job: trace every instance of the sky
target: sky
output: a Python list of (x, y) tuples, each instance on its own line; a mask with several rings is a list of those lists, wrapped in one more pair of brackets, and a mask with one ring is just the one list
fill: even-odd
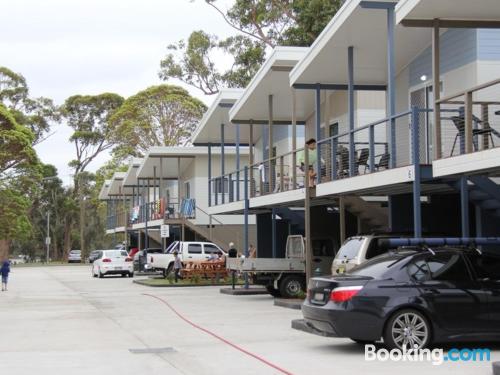
[[(188, 37), (193, 30), (201, 30), (223, 37), (234, 35), (234, 30), (210, 7), (201, 0), (2, 0), (2, 21), (0, 25), (0, 65), (22, 74), (27, 80), (32, 97), (44, 96), (51, 98), (58, 104), (62, 104), (67, 97), (77, 94), (97, 94), (105, 92), (114, 92), (126, 97), (130, 96), (147, 87), (165, 82), (158, 79), (159, 63), (167, 53), (166, 46)], [(55, 125), (52, 130), (53, 134), (36, 148), (40, 159), (45, 163), (55, 165), (65, 185), (71, 182), (71, 171), (67, 163), (74, 158), (74, 146), (68, 141), (72, 131), (65, 125)], [(183, 85), (192, 94), (209, 105), (214, 98), (210, 96), (204, 96), (199, 90)], [(104, 153), (92, 163), (89, 170), (96, 171), (110, 156)], [(232, 0), (217, 0), (225, 8), (230, 6)], [(217, 63), (227, 65), (222, 56)], [(174, 81), (170, 83), (183, 84)]]

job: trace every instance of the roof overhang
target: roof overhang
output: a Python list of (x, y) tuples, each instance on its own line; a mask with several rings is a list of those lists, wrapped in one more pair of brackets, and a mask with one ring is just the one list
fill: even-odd
[[(368, 3), (373, 1), (353, 0), (347, 0), (313, 44), (309, 51), (290, 73), (290, 84), (295, 85), (314, 84), (318, 83), (343, 86), (348, 85), (348, 48), (352, 45), (354, 52), (354, 85), (363, 85), (381, 88), (387, 84), (387, 11), (383, 9), (371, 9), (364, 6), (363, 2)], [(406, 28), (400, 25), (396, 25), (395, 32), (395, 54), (396, 74), (405, 68), (411, 60), (429, 45), (431, 38), (431, 31), (427, 29), (413, 28)], [(394, 1), (384, 3), (394, 4)]]
[(132, 158), (130, 161), (129, 167), (123, 180), (123, 185), (125, 188), (132, 187), (137, 185), (137, 172), (139, 168), (142, 164), (144, 160), (145, 159), (139, 158)]
[(111, 183), (111, 180), (105, 180), (105, 181), (101, 188), (99, 195), (99, 200), (105, 200), (109, 199), (108, 193), (109, 187)]
[(500, 4), (498, 0), (437, 0), (401, 0), (396, 7), (396, 22), (406, 26), (425, 27), (432, 27), (435, 19), (439, 19), (440, 27), (446, 28), (455, 27), (459, 27), (464, 28), (468, 27), (477, 28), (500, 27)]
[[(269, 117), (269, 95), (273, 95), (273, 119), (277, 123), (283, 123), (290, 124), (292, 115), (292, 91), (290, 87), (289, 77), (289, 73), (297, 63), (306, 54), (309, 49), (308, 47), (276, 47), (250, 82), (240, 98), (229, 112), (229, 118), (234, 123), (252, 123), (259, 124), (268, 123)], [(301, 91), (296, 93), (296, 113), (297, 121), (305, 121), (310, 114), (314, 107), (314, 94)]]
[[(244, 90), (242, 89), (224, 89), (219, 92), (212, 104), (205, 113), (198, 126), (191, 137), (192, 143), (201, 143), (205, 144), (210, 143), (217, 144), (221, 144), (220, 129), (221, 124), (229, 125), (230, 121), (228, 115), (229, 111), (234, 104), (241, 96)], [(224, 143), (237, 143), (236, 128), (232, 126), (225, 126)], [(240, 127), (240, 142), (245, 144), (248, 140), (249, 132), (247, 127)]]
[(107, 195), (108, 193), (108, 197), (115, 197), (122, 196), (122, 194), (126, 194), (126, 193), (123, 189), (123, 183), (126, 173), (127, 172), (115, 172), (111, 180), (108, 190)]

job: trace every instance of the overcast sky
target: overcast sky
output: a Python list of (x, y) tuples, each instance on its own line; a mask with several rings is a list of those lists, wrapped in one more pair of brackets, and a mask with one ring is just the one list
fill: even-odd
[[(0, 24), (0, 66), (5, 66), (25, 76), (33, 96), (45, 96), (53, 99), (59, 105), (68, 97), (75, 94), (98, 94), (104, 92), (115, 92), (125, 97), (132, 95), (149, 86), (161, 83), (158, 77), (159, 63), (166, 53), (166, 45), (188, 37), (193, 30), (203, 30), (222, 37), (235, 33), (213, 9), (200, 0), (2, 0), (2, 20)], [(43, 162), (55, 165), (65, 183), (69, 183), (71, 171), (66, 164), (74, 157), (74, 149), (68, 140), (71, 133), (68, 127), (59, 125), (54, 127), (55, 134), (36, 148)], [(91, 164), (91, 170), (95, 170), (108, 159), (109, 155), (104, 155)], [(204, 97), (200, 91), (189, 89), (192, 94), (209, 104), (214, 97)], [(218, 0), (227, 7), (232, 0)]]

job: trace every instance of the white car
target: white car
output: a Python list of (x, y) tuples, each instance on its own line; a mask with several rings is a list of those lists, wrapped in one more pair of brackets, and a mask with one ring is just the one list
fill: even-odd
[(119, 274), (123, 277), (127, 276), (132, 277), (134, 276), (133, 263), (132, 258), (129, 257), (127, 251), (123, 250), (100, 250), (98, 257), (94, 261), (92, 265), (92, 276), (102, 278), (106, 275), (114, 275)]
[(81, 255), (81, 250), (70, 250), (69, 254), (68, 255), (68, 263), (81, 263), (82, 260)]

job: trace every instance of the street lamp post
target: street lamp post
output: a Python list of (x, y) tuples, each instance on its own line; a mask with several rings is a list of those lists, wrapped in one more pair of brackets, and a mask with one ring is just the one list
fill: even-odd
[(51, 238), (50, 237), (50, 211), (47, 211), (47, 228), (46, 245), (46, 263), (49, 264), (49, 255)]

